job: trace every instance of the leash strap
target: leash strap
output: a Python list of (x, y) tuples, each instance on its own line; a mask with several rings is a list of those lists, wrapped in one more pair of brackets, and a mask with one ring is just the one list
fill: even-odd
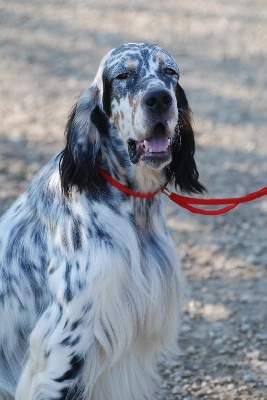
[[(183, 196), (176, 193), (171, 192), (167, 189), (165, 185), (156, 191), (147, 193), (135, 192), (112, 177), (105, 171), (102, 168), (98, 167), (98, 171), (101, 176), (113, 186), (119, 190), (125, 193), (134, 197), (141, 198), (151, 198), (160, 192), (163, 192), (168, 198), (181, 207), (193, 213), (203, 215), (209, 215), (213, 216), (221, 214), (228, 212), (238, 206), (239, 204), (249, 202), (267, 195), (267, 187), (264, 187), (256, 191), (240, 197), (224, 198), (214, 198), (206, 199), (195, 197)], [(200, 208), (195, 205), (210, 205), (215, 206), (222, 205), (225, 206), (215, 210), (205, 209)]]
[(118, 189), (123, 192), (134, 197), (143, 198), (151, 198), (155, 196), (157, 194), (162, 191), (166, 188), (166, 185), (165, 185), (156, 191), (154, 192), (143, 193), (139, 192), (135, 192), (112, 177), (105, 171), (101, 168), (97, 166), (98, 171), (103, 178), (110, 183), (110, 184)]
[[(186, 196), (182, 196), (178, 194), (170, 192), (166, 189), (163, 190), (163, 193), (169, 197), (173, 202), (188, 210), (193, 213), (196, 213), (202, 215), (217, 215), (222, 214), (228, 212), (238, 206), (239, 204), (249, 202), (267, 195), (267, 187), (264, 187), (256, 191), (240, 197), (224, 198), (214, 198), (208, 199), (198, 198), (194, 198)], [(216, 210), (208, 210), (193, 206), (194, 205), (224, 205), (225, 207), (220, 208)]]

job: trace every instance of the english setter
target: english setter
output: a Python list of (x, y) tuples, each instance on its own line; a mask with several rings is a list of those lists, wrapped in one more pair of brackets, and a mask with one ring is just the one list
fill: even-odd
[(205, 189), (199, 181), (194, 156), (195, 147), (189, 107), (185, 94), (178, 82), (179, 72), (176, 62), (166, 50), (151, 44), (126, 44), (109, 52), (102, 61), (93, 83), (82, 94), (70, 114), (66, 129), (66, 148), (47, 164), (34, 178), (28, 189), (1, 218), (0, 229), (0, 398), (23, 400), (151, 400), (155, 398), (158, 380), (157, 364), (160, 360), (177, 355), (177, 338), (183, 293), (183, 284), (173, 243), (166, 227), (164, 212), (160, 193), (149, 199), (135, 198), (118, 190), (105, 180), (99, 173), (99, 167), (128, 187), (139, 192), (153, 192), (169, 181), (188, 193), (201, 192)]

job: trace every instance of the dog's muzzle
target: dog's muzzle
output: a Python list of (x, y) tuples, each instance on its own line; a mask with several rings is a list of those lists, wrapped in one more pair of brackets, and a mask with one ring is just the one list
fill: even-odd
[(157, 88), (147, 91), (142, 100), (142, 107), (145, 114), (148, 126), (147, 136), (142, 140), (135, 140), (131, 138), (128, 141), (128, 149), (131, 162), (135, 164), (142, 161), (152, 169), (158, 169), (167, 164), (171, 161), (171, 138), (174, 132), (170, 132), (168, 126), (168, 122), (170, 118), (173, 118), (173, 113), (174, 105), (172, 97), (169, 91), (163, 88)]
[(132, 163), (136, 164), (137, 162), (142, 161), (150, 167), (154, 169), (158, 169), (162, 164), (166, 164), (165, 165), (171, 161), (171, 138), (167, 134), (167, 132), (163, 123), (157, 123), (154, 127), (151, 133), (148, 138), (140, 141), (132, 139), (128, 139), (128, 149), (130, 158)]

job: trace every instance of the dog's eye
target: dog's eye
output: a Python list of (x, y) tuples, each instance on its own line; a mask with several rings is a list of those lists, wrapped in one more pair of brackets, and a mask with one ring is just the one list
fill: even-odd
[(127, 79), (130, 75), (130, 73), (128, 72), (123, 72), (125, 73), (121, 73), (116, 76), (116, 79), (123, 80)]
[(167, 67), (169, 68), (164, 68), (164, 72), (165, 74), (173, 76), (174, 75), (178, 75), (178, 74), (174, 69)]

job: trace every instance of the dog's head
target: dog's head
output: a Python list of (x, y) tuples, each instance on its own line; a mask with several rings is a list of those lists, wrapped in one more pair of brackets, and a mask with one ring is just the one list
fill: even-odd
[(110, 51), (102, 61), (95, 79), (92, 84), (81, 96), (70, 116), (66, 131), (67, 135), (67, 146), (63, 152), (60, 165), (61, 171), (62, 185), (66, 194), (69, 190), (70, 186), (75, 185), (82, 190), (95, 181), (97, 164), (100, 160), (101, 142), (103, 137), (112, 127), (116, 129), (120, 138), (128, 151), (129, 157), (133, 164), (145, 165), (152, 169), (164, 170), (167, 179), (180, 187), (182, 191), (193, 192), (202, 192), (205, 188), (198, 182), (198, 174), (194, 158), (195, 146), (191, 120), (191, 112), (184, 92), (179, 83), (179, 69), (173, 57), (165, 50), (155, 45), (149, 44), (126, 44)]

